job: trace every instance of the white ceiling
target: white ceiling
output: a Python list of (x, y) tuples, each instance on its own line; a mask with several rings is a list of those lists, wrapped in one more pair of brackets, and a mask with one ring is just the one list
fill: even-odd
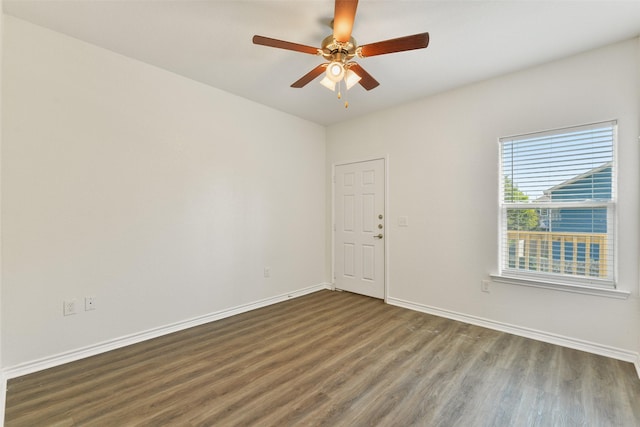
[(125, 55), (288, 113), (326, 125), (457, 87), (640, 35), (640, 1), (541, 1), (521, 0), (499, 1), (360, 0), (353, 32), (354, 38), (362, 44), (428, 31), (431, 43), (427, 49), (360, 59), (359, 63), (380, 82), (380, 86), (368, 92), (358, 85), (348, 92), (349, 109), (345, 110), (335, 94), (319, 85), (319, 79), (300, 89), (289, 88), (290, 84), (322, 62), (321, 57), (251, 44), (252, 35), (256, 34), (318, 47), (322, 39), (332, 33), (329, 24), (333, 14), (333, 0), (216, 0), (202, 1), (180, 0), (4, 0), (4, 12), (17, 17)]

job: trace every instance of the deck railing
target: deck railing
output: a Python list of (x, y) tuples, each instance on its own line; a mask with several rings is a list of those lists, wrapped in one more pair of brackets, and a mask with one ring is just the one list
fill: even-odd
[(605, 278), (608, 274), (607, 267), (607, 235), (595, 233), (549, 232), (539, 231), (517, 231), (509, 230), (508, 235), (508, 267), (523, 270)]

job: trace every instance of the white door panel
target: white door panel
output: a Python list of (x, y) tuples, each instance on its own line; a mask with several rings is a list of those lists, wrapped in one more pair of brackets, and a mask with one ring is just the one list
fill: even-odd
[(385, 180), (384, 159), (335, 166), (335, 190), (334, 207), (335, 229), (334, 263), (336, 288), (358, 293), (378, 298), (384, 298), (385, 293), (384, 272), (385, 217), (384, 206), (384, 184)]

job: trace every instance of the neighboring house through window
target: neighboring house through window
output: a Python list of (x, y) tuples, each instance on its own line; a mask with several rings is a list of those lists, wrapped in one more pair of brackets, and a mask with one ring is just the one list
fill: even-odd
[(500, 214), (500, 275), (529, 279), (592, 286), (615, 288), (615, 182), (614, 155), (616, 135), (616, 121), (595, 124), (500, 139), (501, 155)]

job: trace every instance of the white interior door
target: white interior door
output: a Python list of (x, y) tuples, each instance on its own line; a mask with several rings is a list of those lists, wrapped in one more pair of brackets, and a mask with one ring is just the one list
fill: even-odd
[(384, 210), (385, 204), (385, 167), (383, 159), (335, 166), (334, 217), (334, 279), (336, 288), (383, 299), (385, 295), (385, 214)]

